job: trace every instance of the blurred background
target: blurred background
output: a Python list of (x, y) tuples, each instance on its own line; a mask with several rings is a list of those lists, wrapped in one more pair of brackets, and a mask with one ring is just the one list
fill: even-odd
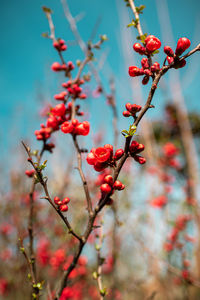
[[(101, 228), (94, 230), (84, 251), (76, 272), (70, 279), (70, 285), (74, 294), (61, 299), (100, 299), (94, 272), (102, 265), (102, 279), (108, 293), (105, 299), (165, 299), (200, 299), (200, 258), (199, 177), (199, 141), (200, 115), (199, 92), (200, 60), (198, 52), (188, 59), (185, 68), (178, 70), (172, 69), (161, 80), (153, 100), (155, 108), (148, 111), (138, 130), (136, 139), (145, 145), (144, 157), (148, 160), (143, 167), (128, 159), (119, 178), (126, 185), (126, 189), (113, 197), (114, 203), (107, 207), (96, 223)], [(1, 213), (0, 231), (1, 235), (0, 299), (26, 299), (31, 292), (27, 275), (29, 271), (25, 260), (19, 250), (19, 236), (28, 250), (30, 242), (27, 229), (30, 218), (30, 198), (31, 180), (23, 173), (29, 168), (21, 141), (22, 139), (34, 150), (41, 148), (41, 142), (36, 140), (34, 133), (44, 121), (44, 107), (55, 104), (53, 96), (62, 90), (63, 74), (52, 72), (51, 66), (54, 61), (59, 61), (58, 54), (52, 46), (52, 41), (42, 36), (49, 31), (48, 21), (42, 9), (43, 5), (51, 8), (56, 36), (65, 39), (68, 48), (64, 55), (65, 59), (74, 63), (85, 58), (71, 30), (60, 1), (27, 1), (1, 0), (0, 25), (2, 29), (0, 64), (0, 86), (2, 106), (0, 111), (1, 125), (0, 133), (1, 143), (1, 199), (0, 203)], [(88, 98), (80, 103), (85, 114), (83, 119), (91, 122), (91, 131), (88, 137), (80, 137), (81, 146), (88, 149), (109, 143), (119, 148), (123, 148), (124, 138), (119, 131), (129, 128), (131, 121), (122, 115), (127, 102), (143, 105), (147, 97), (151, 83), (143, 86), (140, 78), (129, 78), (128, 67), (132, 65), (140, 66), (141, 56), (136, 54), (132, 48), (138, 34), (134, 27), (126, 28), (133, 18), (132, 12), (122, 0), (68, 0), (69, 9), (76, 22), (81, 38), (86, 42), (90, 41), (97, 42), (101, 34), (106, 34), (108, 39), (95, 54), (94, 66), (99, 75), (105, 93), (99, 92), (99, 84), (87, 66), (84, 74), (91, 74), (91, 80), (82, 86)], [(63, 269), (68, 266), (77, 243), (68, 235), (66, 240), (66, 230), (47, 203), (40, 199), (44, 194), (38, 184), (34, 196), (35, 205), (34, 222), (34, 247), (39, 281), (44, 281), (41, 299), (51, 299)], [(191, 39), (191, 50), (199, 43), (200, 13), (200, 2), (196, 0), (158, 1), (135, 0), (136, 5), (144, 4), (146, 7), (140, 16), (143, 32), (154, 35), (162, 41), (162, 47), (154, 59), (162, 65), (165, 58), (163, 46), (168, 45), (175, 49), (177, 41), (181, 36)], [(58, 132), (53, 137), (56, 147), (52, 154), (45, 153), (44, 159), (49, 159), (45, 171), (48, 176), (51, 195), (72, 198), (69, 210), (69, 220), (80, 234), (87, 221), (81, 182), (75, 168), (77, 164), (71, 140), (68, 135)], [(94, 202), (98, 197), (99, 186), (105, 173), (100, 175), (84, 162), (87, 155), (83, 155), (84, 161), (83, 167), (87, 177)], [(113, 100), (117, 110), (117, 138), (113, 124)], [(99, 254), (95, 245), (103, 244)], [(102, 259), (99, 265), (99, 255)]]

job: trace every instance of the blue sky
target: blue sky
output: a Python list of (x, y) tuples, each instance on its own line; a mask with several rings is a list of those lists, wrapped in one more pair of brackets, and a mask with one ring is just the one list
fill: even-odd
[[(59, 87), (61, 80), (49, 70), (53, 61), (58, 60), (57, 54), (51, 46), (51, 42), (40, 35), (48, 30), (48, 23), (40, 7), (44, 5), (53, 9), (53, 15), (57, 36), (69, 41), (74, 39), (67, 24), (60, 1), (44, 0), (33, 1), (29, 0), (0, 0), (0, 24), (1, 28), (0, 53), (0, 90), (1, 104), (0, 117), (2, 126), (0, 132), (0, 137), (3, 142), (2, 159), (7, 154), (8, 148), (18, 149), (20, 140), (30, 136), (33, 131), (38, 128), (41, 121), (37, 114), (40, 107), (40, 98), (50, 100)], [(79, 21), (78, 26), (84, 40), (88, 40), (98, 16), (102, 18), (97, 35), (106, 33), (109, 39), (103, 49), (108, 55), (103, 74), (105, 85), (110, 75), (114, 74), (117, 79), (117, 87), (119, 112), (123, 110), (123, 106), (131, 95), (126, 65), (122, 48), (124, 31), (133, 32), (130, 43), (126, 43), (127, 51), (127, 60), (131, 63), (134, 59), (139, 64), (139, 58), (132, 58), (132, 46), (135, 34), (134, 28), (127, 28), (124, 26), (131, 21), (131, 11), (124, 21), (124, 11), (127, 11), (122, 0), (67, 0), (73, 15), (78, 15), (81, 11), (85, 14), (83, 19)], [(174, 41), (183, 35), (190, 38), (194, 47), (200, 41), (198, 34), (200, 27), (200, 1), (196, 0), (187, 1), (183, 0), (167, 0)], [(199, 97), (200, 56), (197, 54), (190, 59), (190, 66), (186, 66), (181, 74), (181, 78), (186, 86), (183, 91), (187, 104), (190, 109), (200, 110)], [(141, 20), (144, 27), (144, 32), (158, 36), (162, 41), (156, 3), (164, 0), (136, 0), (136, 5), (145, 4), (146, 8)], [(97, 119), (98, 126), (101, 126), (102, 116), (99, 111), (106, 112), (110, 117), (108, 108), (103, 109), (102, 102), (96, 102), (91, 105), (92, 109), (91, 114), (96, 114), (95, 109), (99, 106)], [(77, 47), (73, 46), (66, 53), (65, 58), (74, 61), (78, 58), (82, 59), (83, 55)], [(168, 29), (168, 24), (164, 21), (164, 30)], [(144, 87), (144, 96), (147, 91), (149, 87)], [(159, 108), (155, 114), (159, 117)], [(172, 41), (168, 40), (169, 45), (173, 45)], [(35, 140), (34, 134), (30, 140)], [(165, 56), (159, 54), (160, 59)], [(104, 125), (111, 124), (104, 121)]]

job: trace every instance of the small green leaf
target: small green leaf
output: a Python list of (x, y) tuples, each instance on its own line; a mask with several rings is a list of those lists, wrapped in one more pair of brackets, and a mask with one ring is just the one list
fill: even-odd
[(107, 292), (107, 290), (108, 289), (104, 288), (100, 290), (100, 294), (103, 296), (105, 296)]
[(25, 248), (24, 247), (20, 247), (20, 250), (23, 254), (25, 252)]
[(94, 279), (97, 279), (98, 277), (98, 273), (95, 271), (94, 270), (93, 274), (92, 274)]
[(159, 50), (155, 50), (151, 55), (153, 56), (154, 55), (159, 53)]
[(45, 13), (49, 13), (52, 14), (52, 10), (49, 8), (45, 6), (42, 7), (42, 8)]
[(139, 20), (139, 19), (134, 20), (134, 18), (131, 23), (127, 25), (127, 27), (131, 27), (132, 26), (137, 27)]
[(97, 244), (96, 243), (95, 248), (98, 252), (101, 248), (101, 246)]
[(81, 61), (80, 60), (76, 60), (76, 64), (79, 68), (81, 64)]
[(136, 10), (138, 14), (142, 14), (143, 12), (144, 7), (145, 9), (145, 5), (141, 5), (138, 7), (136, 7)]
[(146, 33), (141, 36), (137, 36), (136, 39), (142, 41), (140, 42), (144, 43), (147, 36), (147, 33)]
[(102, 41), (107, 41), (108, 39), (108, 38), (106, 34), (102, 35), (100, 37)]
[(42, 33), (42, 37), (47, 38), (49, 37), (49, 35), (46, 31), (45, 33)]

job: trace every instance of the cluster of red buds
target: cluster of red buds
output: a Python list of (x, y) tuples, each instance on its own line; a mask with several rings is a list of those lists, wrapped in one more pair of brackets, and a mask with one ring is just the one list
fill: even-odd
[(136, 43), (133, 45), (133, 49), (138, 53), (142, 55), (146, 55), (147, 56), (151, 54), (155, 51), (159, 49), (161, 47), (161, 43), (160, 40), (153, 35), (148, 35), (150, 36), (147, 36), (144, 42), (145, 46), (145, 47), (140, 44), (141, 43)]
[(53, 45), (58, 51), (64, 51), (68, 48), (67, 47), (64, 40), (63, 39), (59, 39), (59, 40), (54, 42)]
[(62, 71), (69, 72), (73, 70), (74, 69), (74, 65), (70, 60), (67, 64), (63, 63), (65, 64), (61, 64), (58, 62), (54, 62), (51, 67), (52, 70), (56, 72)]
[(60, 198), (56, 196), (54, 199), (54, 203), (57, 205), (58, 205), (60, 211), (64, 212), (68, 211), (68, 207), (67, 205), (70, 201), (71, 200), (67, 197), (63, 198), (63, 200), (60, 200)]
[(136, 161), (140, 164), (144, 164), (146, 161), (147, 160), (143, 157), (138, 155), (139, 153), (143, 151), (145, 147), (144, 146), (144, 145), (139, 143), (136, 141), (132, 141), (131, 145), (129, 146), (129, 150), (131, 155), (134, 159)]
[(33, 169), (31, 170), (26, 170), (25, 173), (29, 178), (30, 176), (30, 178), (34, 176), (35, 172), (35, 170)]
[(108, 194), (115, 190), (119, 190), (119, 191), (124, 189), (125, 187), (125, 185), (123, 184), (118, 180), (114, 182), (113, 177), (111, 175), (107, 175), (106, 177), (105, 175), (103, 182), (100, 187), (100, 189), (102, 193), (102, 195)]
[(173, 62), (175, 63), (174, 68), (181, 68), (185, 66), (186, 62), (187, 61), (183, 60), (179, 61), (179, 56), (183, 54), (190, 46), (191, 43), (189, 39), (185, 37), (183, 37), (178, 40), (176, 48), (175, 53), (174, 52), (171, 48), (172, 47), (166, 46), (164, 47), (164, 51), (167, 56), (166, 58), (169, 64), (173, 63)]
[(136, 104), (126, 103), (126, 105), (125, 106), (127, 110), (123, 112), (123, 116), (125, 117), (129, 117), (131, 116), (135, 118), (137, 112), (138, 113), (141, 109), (142, 108), (141, 106)]
[(90, 128), (90, 123), (87, 121), (80, 122), (76, 119), (73, 119), (71, 122), (67, 121), (63, 122), (61, 126), (61, 131), (64, 133), (70, 133), (74, 135), (81, 135), (85, 136), (89, 134)]
[(174, 227), (169, 235), (167, 239), (167, 241), (164, 245), (164, 247), (165, 251), (170, 252), (174, 249), (177, 248), (182, 248), (183, 244), (181, 244), (178, 240), (180, 233), (184, 231), (186, 227), (188, 222), (191, 221), (191, 215), (179, 215), (175, 221), (175, 223)]
[[(66, 133), (70, 133), (74, 135), (84, 135), (84, 136), (89, 134), (90, 126), (89, 122), (85, 121), (81, 123), (76, 119), (69, 121), (71, 119), (72, 109), (72, 104), (70, 101), (67, 106), (67, 108), (64, 103), (57, 104), (56, 106), (51, 108), (46, 124), (47, 125), (41, 124), (41, 128), (40, 130), (36, 130), (35, 133), (37, 140), (42, 140), (46, 141), (51, 135), (54, 131), (59, 130), (61, 124), (61, 128), (62, 132)], [(75, 112), (78, 116), (82, 116), (83, 114), (84, 113), (79, 111), (80, 107), (81, 106), (77, 105), (75, 107)], [(61, 101), (61, 96), (63, 97), (62, 100), (63, 102), (65, 99), (65, 92), (63, 92), (59, 94), (54, 97), (59, 98), (60, 98)]]
[(116, 161), (122, 157), (124, 153), (124, 150), (122, 149), (117, 149), (114, 155), (113, 154), (113, 146), (109, 144), (107, 144), (103, 146), (105, 147), (92, 148), (90, 152), (90, 154), (89, 152), (86, 159), (88, 163), (88, 164), (93, 165), (95, 170), (98, 172), (100, 172), (109, 166), (114, 166)]
[(73, 98), (86, 99), (86, 94), (82, 93), (82, 88), (79, 86), (85, 83), (86, 82), (82, 79), (81, 79), (76, 82), (78, 83), (73, 84), (70, 80), (65, 83), (62, 84), (62, 87), (66, 88), (70, 96), (75, 97)]
[(129, 69), (129, 75), (132, 77), (140, 76), (144, 75), (142, 82), (144, 85), (148, 83), (150, 76), (154, 76), (154, 74), (160, 71), (160, 66), (158, 62), (156, 62), (152, 65), (150, 67), (149, 59), (150, 55), (161, 47), (161, 43), (159, 39), (152, 35), (148, 35), (144, 41), (145, 47), (140, 44), (141, 43), (136, 43), (133, 45), (133, 49), (138, 53), (142, 55), (145, 55), (149, 58), (144, 58), (141, 60), (141, 64), (142, 68), (138, 68), (137, 66), (130, 66)]
[(151, 206), (158, 208), (162, 208), (167, 204), (168, 200), (167, 196), (165, 195), (161, 195), (157, 197), (152, 199), (150, 203)]
[(175, 169), (179, 169), (180, 168), (180, 164), (176, 157), (179, 153), (179, 150), (173, 143), (169, 142), (163, 146), (163, 155), (160, 160), (161, 165), (162, 165), (166, 167), (167, 166), (171, 167)]

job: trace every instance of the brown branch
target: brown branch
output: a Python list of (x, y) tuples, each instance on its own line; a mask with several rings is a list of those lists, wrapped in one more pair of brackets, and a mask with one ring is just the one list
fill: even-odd
[(80, 237), (75, 233), (70, 224), (68, 220), (56, 206), (52, 200), (49, 194), (48, 188), (47, 185), (47, 179), (44, 180), (41, 170), (39, 170), (37, 166), (36, 166), (32, 160), (30, 150), (24, 143), (23, 141), (22, 143), (29, 157), (29, 159), (28, 159), (31, 165), (32, 165), (36, 172), (37, 176), (37, 178), (42, 186), (45, 193), (46, 197), (44, 197), (51, 205), (57, 213), (61, 218), (67, 227), (69, 231), (69, 233), (73, 235), (75, 237), (80, 241), (81, 241), (81, 237)]
[(139, 15), (137, 11), (133, 0), (128, 0), (131, 8), (135, 16), (136, 20), (136, 25), (137, 23), (136, 27), (138, 31), (140, 37), (143, 36), (143, 32), (141, 27)]
[(81, 150), (78, 143), (76, 135), (73, 135), (73, 140), (77, 153), (78, 169), (82, 182), (86, 197), (87, 205), (87, 207), (89, 214), (92, 214), (92, 204), (90, 195), (87, 182), (84, 174), (82, 168), (82, 163)]
[[(34, 195), (36, 184), (34, 177), (32, 180), (32, 184), (30, 194), (29, 192), (30, 206), (29, 216), (28, 225), (29, 245), (29, 252), (30, 262), (32, 267), (32, 271), (34, 275), (34, 279), (36, 283), (37, 279), (37, 276), (35, 260), (34, 247), (33, 249), (34, 237), (33, 223), (34, 215)], [(39, 165), (42, 156), (45, 150), (45, 142), (43, 142), (43, 146), (40, 153), (37, 157), (37, 162)], [(33, 291), (34, 293), (35, 289), (33, 286)]]
[(28, 266), (30, 274), (30, 277), (32, 289), (31, 300), (32, 298), (32, 294), (34, 293), (36, 297), (35, 299), (39, 300), (39, 288), (35, 286), (37, 283), (36, 277), (35, 276), (34, 267), (32, 263), (32, 262), (31, 258), (30, 260), (27, 254), (23, 244), (23, 240), (21, 238), (19, 239), (20, 245), (20, 250), (24, 256)]
[(102, 247), (103, 241), (103, 216), (101, 220), (101, 225), (99, 237), (99, 242), (97, 250), (97, 259), (98, 263), (97, 276), (97, 280), (100, 296), (100, 300), (103, 300), (105, 296), (105, 293), (103, 288), (102, 277), (102, 263), (101, 259), (102, 260), (100, 251)]

